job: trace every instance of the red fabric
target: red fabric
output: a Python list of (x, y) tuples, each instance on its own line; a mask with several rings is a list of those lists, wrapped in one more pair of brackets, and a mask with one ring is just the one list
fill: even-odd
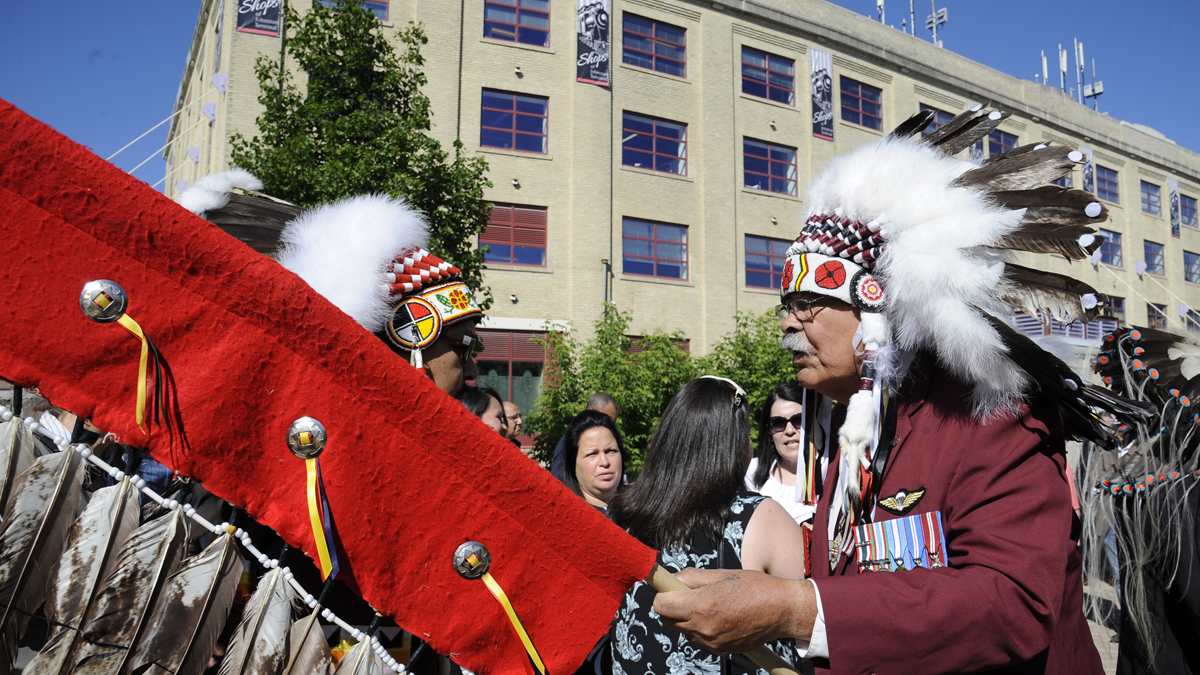
[[(983, 671), (1008, 674), (1099, 675), (1104, 671), (1082, 611), (1082, 589), (1078, 548), (1079, 521), (1072, 511), (1066, 478), (1062, 422), (1056, 410), (1040, 402), (1021, 406), (1021, 414), (980, 424), (970, 419), (966, 406), (971, 393), (926, 360), (914, 364), (914, 370), (925, 370), (901, 392), (895, 443), (883, 476), (880, 498), (924, 488), (927, 492), (908, 515), (941, 511), (950, 568), (855, 574), (857, 567), (844, 555), (834, 575), (829, 570), (827, 523), (838, 470), (831, 468), (814, 522), (812, 570), (824, 613), (833, 674), (876, 673), (926, 675)], [(898, 518), (878, 507), (874, 519), (884, 521)]]
[(525, 673), (526, 658), (500, 607), (481, 582), (463, 580), (452, 570), (452, 552), (465, 540), (481, 540), (492, 552), (492, 575), (503, 586), (551, 673), (572, 673), (606, 630), (627, 588), (650, 572), (656, 554), (617, 528), (477, 419), (293, 274), (0, 99), (0, 289), (0, 376), (30, 388), (137, 445), (145, 442), (134, 421), (138, 345), (121, 326), (87, 321), (77, 303), (83, 283), (105, 277), (122, 285), (130, 298), (128, 312), (143, 327), (173, 368), (188, 447), (157, 428), (147, 443), (152, 456), (239, 506), (313, 557), (315, 551), (305, 505), (305, 463), (286, 448), (285, 431), (294, 419), (308, 415), (324, 423), (330, 439), (321, 459), (323, 477), (340, 537), (342, 577), (358, 588), (367, 600), (467, 668), (480, 673)]

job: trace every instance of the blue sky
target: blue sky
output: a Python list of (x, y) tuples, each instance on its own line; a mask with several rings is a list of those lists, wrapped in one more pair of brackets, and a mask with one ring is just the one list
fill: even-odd
[[(0, 96), (105, 157), (170, 115), (200, 6), (199, 0), (171, 0), (152, 4), (122, 0), (62, 0), (50, 6), (35, 2), (2, 2), (0, 10)], [(1020, 0), (939, 0), (938, 7), (948, 7), (950, 21), (941, 34), (948, 49), (1017, 77), (1032, 79), (1040, 70), (1040, 50), (1045, 49), (1051, 59), (1052, 83), (1058, 83), (1053, 54), (1060, 42), (1069, 48), (1073, 37), (1083, 39), (1089, 67), (1093, 56), (1106, 89), (1099, 108), (1119, 118), (1152, 126), (1185, 147), (1200, 151), (1200, 131), (1196, 120), (1200, 106), (1200, 62), (1195, 51), (1200, 31), (1200, 3), (1195, 0)], [(153, 185), (163, 177), (164, 165), (157, 150), (165, 143), (166, 125), (115, 158), (114, 163), (127, 170), (152, 157), (135, 175)], [(898, 26), (908, 12), (907, 0), (887, 0), (888, 23)], [(836, 4), (866, 15), (875, 15), (875, 0), (836, 0)], [(915, 0), (920, 36), (928, 38), (923, 19), (931, 11), (927, 0)], [(574, 1), (554, 0), (554, 12), (573, 9)]]

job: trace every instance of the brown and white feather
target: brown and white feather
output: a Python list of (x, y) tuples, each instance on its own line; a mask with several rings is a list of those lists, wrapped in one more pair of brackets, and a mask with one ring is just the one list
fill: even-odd
[(290, 630), (290, 654), (287, 665), (282, 675), (327, 675), (332, 660), (332, 656), (318, 620), (320, 609), (319, 605), (312, 613), (295, 622)]
[(289, 641), (290, 629), (296, 616), (303, 606), (302, 599), (285, 577), (283, 569), (276, 568), (269, 571), (261, 578), (255, 591), (247, 603), (243, 616), (230, 641), (218, 675), (278, 675), (287, 664), (289, 656)]

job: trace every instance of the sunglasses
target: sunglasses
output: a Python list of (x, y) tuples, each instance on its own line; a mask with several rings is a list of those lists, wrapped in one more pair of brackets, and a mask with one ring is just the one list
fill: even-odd
[(787, 418), (779, 416), (772, 416), (769, 421), (769, 427), (772, 433), (779, 433), (784, 431), (789, 423), (797, 430), (801, 429), (803, 418), (803, 413), (799, 413)]
[(479, 338), (468, 335), (459, 336), (452, 333), (445, 333), (442, 337), (453, 345), (452, 349), (459, 357), (464, 362), (471, 358), (475, 357), (483, 351), (484, 347), (482, 342)]
[(734, 390), (733, 407), (735, 411), (746, 402), (747, 397), (746, 393), (737, 383), (730, 379), (712, 375), (703, 375), (700, 379), (713, 379), (721, 382), (727, 385)]

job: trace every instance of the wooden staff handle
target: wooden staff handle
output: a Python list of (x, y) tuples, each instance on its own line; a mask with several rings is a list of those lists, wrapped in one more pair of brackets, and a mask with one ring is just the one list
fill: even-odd
[[(770, 675), (798, 675), (794, 669), (765, 645), (761, 645), (743, 654)], [(687, 585), (660, 565), (656, 564), (646, 580), (653, 587), (660, 592), (668, 592), (686, 590), (691, 590)]]

